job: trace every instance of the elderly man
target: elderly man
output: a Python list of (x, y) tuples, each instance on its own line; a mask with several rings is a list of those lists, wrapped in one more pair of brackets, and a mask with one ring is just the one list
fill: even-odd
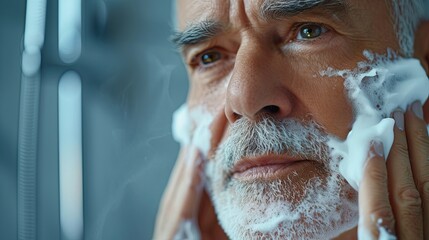
[[(154, 239), (317, 239), (396, 239), (429, 239), (429, 140), (426, 127), (429, 119), (429, 104), (420, 99), (380, 114), (381, 118), (391, 118), (395, 120), (390, 129), (394, 137), (389, 151), (385, 148), (388, 143), (378, 137), (349, 145), (349, 151), (367, 144), (362, 178), (353, 185), (339, 169), (343, 161), (356, 157), (332, 154), (339, 149), (332, 142), (345, 140), (363, 110), (359, 98), (352, 94), (354, 80), (361, 76), (363, 92), (373, 90), (371, 81), (379, 81), (381, 72), (370, 75), (371, 70), (413, 57), (421, 62), (399, 71), (408, 74), (420, 70), (427, 76), (429, 60), (429, 22), (424, 20), (423, 0), (177, 0), (178, 31), (173, 39), (181, 49), (189, 76), (190, 86), (187, 104), (182, 110), (176, 132), (182, 140), (182, 149), (160, 206)], [(375, 111), (382, 112), (388, 104), (380, 92), (390, 88), (386, 83), (371, 93)]]

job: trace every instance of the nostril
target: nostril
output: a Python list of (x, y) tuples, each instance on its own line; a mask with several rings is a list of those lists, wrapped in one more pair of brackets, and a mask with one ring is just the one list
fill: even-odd
[(265, 106), (263, 109), (264, 112), (271, 114), (277, 114), (280, 110), (281, 109), (277, 106), (273, 105), (268, 105), (270, 106)]
[(234, 112), (233, 115), (233, 117), (234, 121), (235, 121), (241, 118), (241, 115)]

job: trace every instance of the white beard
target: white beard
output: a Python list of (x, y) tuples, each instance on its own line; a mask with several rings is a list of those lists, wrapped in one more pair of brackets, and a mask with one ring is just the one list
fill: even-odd
[[(221, 225), (229, 237), (234, 240), (239, 239), (326, 239), (332, 238), (357, 225), (358, 219), (357, 194), (346, 182), (338, 170), (338, 160), (330, 160), (326, 145), (326, 136), (315, 123), (311, 122), (305, 125), (296, 120), (286, 120), (279, 123), (268, 117), (257, 123), (253, 123), (243, 119), (238, 120), (232, 127), (230, 136), (219, 148), (214, 158), (208, 161), (206, 167), (207, 185)], [(237, 161), (246, 156), (257, 156), (270, 153), (278, 154), (287, 153), (307, 159), (317, 159), (311, 166), (311, 170), (306, 172), (304, 178), (302, 173), (294, 172), (285, 179), (279, 179), (271, 181), (241, 181), (232, 177), (230, 173), (232, 167)]]

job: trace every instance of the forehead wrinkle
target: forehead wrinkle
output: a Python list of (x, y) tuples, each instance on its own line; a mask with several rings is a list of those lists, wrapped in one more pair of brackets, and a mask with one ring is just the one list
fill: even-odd
[(312, 10), (318, 8), (332, 12), (345, 12), (347, 4), (346, 5), (345, 0), (265, 0), (260, 9), (260, 15), (266, 20), (283, 18), (287, 17), (291, 17), (306, 11)]

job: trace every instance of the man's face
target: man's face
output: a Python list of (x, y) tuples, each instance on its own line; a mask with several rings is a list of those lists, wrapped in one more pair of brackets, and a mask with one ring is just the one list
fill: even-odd
[(197, 106), (202, 107), (213, 116), (211, 146), (207, 169), (208, 185), (221, 224), (231, 238), (246, 239), (250, 236), (267, 237), (282, 237), (282, 233), (299, 239), (304, 231), (308, 239), (325, 230), (326, 235), (316, 235), (320, 238), (329, 238), (357, 224), (356, 194), (338, 173), (336, 160), (330, 159), (326, 144), (327, 134), (345, 138), (351, 127), (354, 115), (341, 78), (323, 77), (320, 73), (328, 68), (343, 69), (353, 69), (359, 61), (365, 60), (362, 51), (367, 50), (382, 54), (389, 48), (398, 48), (386, 1), (356, 0), (300, 0), (238, 0), (234, 1), (220, 0), (203, 1), (199, 0), (178, 0), (179, 29), (185, 33), (177, 41), (183, 45), (183, 52), (191, 84), (188, 101), (191, 110)]

